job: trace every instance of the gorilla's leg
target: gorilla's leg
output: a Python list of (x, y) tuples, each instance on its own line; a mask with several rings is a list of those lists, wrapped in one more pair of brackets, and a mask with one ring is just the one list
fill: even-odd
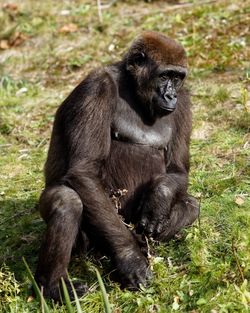
[(199, 216), (200, 208), (197, 200), (193, 197), (189, 195), (188, 196), (178, 201), (171, 209), (171, 210), (167, 225), (164, 230), (157, 238), (157, 239), (161, 241), (165, 241), (171, 238), (176, 234), (184, 227), (191, 225), (198, 217)]
[[(77, 193), (73, 190), (65, 186), (61, 185), (62, 186), (55, 186), (45, 189), (40, 198), (40, 211), (41, 215), (47, 224), (47, 228), (43, 242), (40, 251), (38, 264), (35, 278), (39, 285), (43, 287), (44, 296), (52, 298), (55, 300), (60, 300), (59, 285), (62, 276), (67, 283), (67, 269), (70, 259), (71, 251), (77, 235), (81, 222), (83, 207), (82, 203)], [(76, 287), (78, 293), (83, 294), (86, 290), (86, 286), (78, 284)]]

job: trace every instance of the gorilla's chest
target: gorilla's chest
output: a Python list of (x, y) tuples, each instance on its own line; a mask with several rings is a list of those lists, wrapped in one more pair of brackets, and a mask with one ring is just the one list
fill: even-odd
[(160, 149), (161, 148), (166, 148), (172, 134), (172, 129), (168, 124), (166, 119), (162, 118), (155, 121), (152, 125), (148, 125), (144, 123), (140, 116), (127, 104), (122, 103), (122, 105), (118, 105), (114, 117), (112, 124), (112, 137), (115, 139), (128, 142), (137, 144), (146, 145)]

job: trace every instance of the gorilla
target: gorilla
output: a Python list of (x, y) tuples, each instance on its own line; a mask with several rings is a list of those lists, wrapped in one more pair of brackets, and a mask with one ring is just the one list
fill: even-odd
[[(189, 95), (183, 84), (187, 74), (187, 60), (184, 48), (180, 44), (160, 33), (149, 31), (145, 31), (135, 39), (121, 61), (93, 71), (75, 88), (58, 109), (55, 118), (45, 169), (45, 188), (40, 197), (39, 206), (41, 215), (47, 225), (39, 256), (35, 279), (43, 289), (44, 296), (56, 300), (60, 299), (60, 282), (63, 277), (70, 291), (70, 285), (67, 279), (67, 270), (73, 246), (81, 239), (85, 247), (92, 243), (111, 258), (112, 263), (115, 267), (122, 286), (127, 288), (136, 289), (151, 276), (147, 260), (136, 237), (125, 223), (133, 223), (137, 234), (149, 236), (158, 241), (167, 241), (184, 227), (192, 224), (199, 215), (199, 206), (197, 200), (187, 193), (189, 166), (189, 146), (192, 120), (191, 116)], [(118, 211), (112, 200), (113, 195), (123, 189), (127, 191), (119, 198), (120, 204)], [(79, 296), (86, 291), (86, 285), (76, 282), (75, 288)]]

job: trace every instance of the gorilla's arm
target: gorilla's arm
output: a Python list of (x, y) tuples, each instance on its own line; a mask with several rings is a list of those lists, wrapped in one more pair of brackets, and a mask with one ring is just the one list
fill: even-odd
[[(171, 227), (174, 228), (171, 232), (176, 233), (180, 227), (177, 224), (182, 220), (185, 225), (189, 224), (188, 217), (192, 218), (191, 214), (188, 208), (186, 208), (186, 203), (190, 200), (187, 193), (189, 166), (189, 143), (191, 131), (191, 120), (190, 103), (188, 93), (183, 89), (179, 95), (179, 99), (176, 111), (172, 114), (171, 119), (172, 137), (164, 153), (165, 157), (166, 174), (156, 177), (151, 183), (146, 193), (145, 193), (141, 208), (141, 217), (138, 226), (139, 229), (151, 235), (156, 238), (161, 238), (161, 234)], [(177, 207), (183, 208), (182, 212), (178, 212)], [(176, 216), (176, 211), (180, 215)], [(179, 206), (180, 202), (184, 202)], [(192, 205), (198, 206), (196, 203)], [(173, 225), (173, 219), (175, 220)]]

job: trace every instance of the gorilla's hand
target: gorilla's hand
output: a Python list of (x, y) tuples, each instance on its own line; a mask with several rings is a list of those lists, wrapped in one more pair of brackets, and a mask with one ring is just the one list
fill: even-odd
[(132, 250), (125, 251), (117, 256), (116, 261), (116, 265), (119, 275), (119, 279), (121, 283), (121, 288), (127, 288), (131, 290), (137, 290), (141, 285), (145, 286), (148, 279), (152, 278), (152, 273), (149, 267), (148, 261), (139, 250)]
[(169, 219), (171, 204), (173, 197), (171, 190), (163, 184), (157, 186), (146, 195), (142, 201), (140, 209), (140, 215), (139, 220), (137, 224), (137, 228), (138, 232), (147, 234), (151, 236), (156, 239), (159, 235), (161, 233), (168, 227), (169, 223)]

